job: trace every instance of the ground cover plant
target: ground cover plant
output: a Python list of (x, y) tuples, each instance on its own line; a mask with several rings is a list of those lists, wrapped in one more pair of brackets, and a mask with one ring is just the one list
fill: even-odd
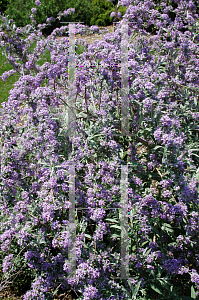
[[(15, 285), (19, 277), (25, 279), (28, 287), (23, 299), (53, 299), (54, 295), (70, 289), (76, 293), (77, 299), (197, 299), (199, 292), (199, 273), (198, 152), (198, 121), (199, 25), (196, 7), (192, 1), (162, 1), (160, 5), (161, 11), (157, 10), (154, 2), (147, 0), (139, 1), (133, 0), (118, 3), (128, 8), (113, 34), (107, 33), (104, 40), (92, 45), (84, 45), (82, 41), (77, 42), (85, 47), (75, 56), (76, 70), (73, 85), (76, 89), (74, 104), (69, 103), (71, 69), (69, 64), (71, 47), (67, 37), (69, 26), (58, 27), (46, 39), (42, 35), (42, 26), (34, 27), (34, 23), (20, 29), (3, 17), (0, 34), (1, 49), (14, 68), (2, 75), (4, 80), (12, 74), (19, 74), (19, 79), (11, 90), (7, 102), (2, 103), (0, 128), (1, 138), (1, 198), (0, 202), (1, 224), (0, 230), (1, 256), (1, 291), (10, 282)], [(120, 279), (121, 197), (120, 184), (124, 166), (128, 172), (128, 210), (129, 255), (129, 278)], [(128, 23), (128, 55), (129, 103), (129, 132), (122, 134), (120, 115), (122, 110), (121, 99), (121, 45), (124, 25)], [(71, 245), (69, 214), (70, 204), (70, 173), (75, 164), (76, 226), (75, 244)], [(76, 251), (77, 267), (75, 276), (71, 276), (68, 251), (72, 245)], [(73, 109), (76, 116), (76, 135), (71, 138), (67, 118)], [(48, 61), (41, 60), (47, 48), (50, 54)], [(77, 32), (81, 32), (85, 26), (77, 24)], [(148, 34), (149, 27), (153, 27), (153, 35)], [(40, 1), (36, 0), (35, 4), (39, 7)], [(95, 25), (91, 30), (99, 30)], [(34, 41), (34, 49), (30, 48)], [(62, 39), (56, 38), (63, 35)]]

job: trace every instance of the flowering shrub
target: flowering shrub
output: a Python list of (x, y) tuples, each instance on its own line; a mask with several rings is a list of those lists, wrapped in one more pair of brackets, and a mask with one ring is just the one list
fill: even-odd
[[(17, 28), (2, 17), (1, 47), (16, 73), (20, 75), (1, 111), (1, 211), (1, 225), (0, 234), (2, 265), (2, 278), (10, 278), (25, 266), (32, 276), (31, 286), (22, 299), (53, 299), (55, 293), (72, 288), (81, 299), (197, 299), (199, 287), (199, 274), (198, 151), (198, 105), (199, 41), (198, 16), (192, 1), (175, 1), (175, 19), (170, 18), (171, 7), (166, 0), (161, 2), (162, 12), (156, 11), (154, 1), (143, 0), (119, 3), (128, 7), (114, 34), (106, 33), (104, 40), (92, 45), (85, 45), (85, 51), (76, 56), (76, 77), (74, 83), (76, 90), (76, 99), (73, 107), (76, 112), (76, 135), (71, 138), (66, 122), (69, 93), (69, 42), (66, 37), (56, 38), (68, 32), (68, 26), (56, 29), (45, 39), (41, 33), (41, 28), (35, 30), (34, 25), (23, 28)], [(128, 169), (129, 255), (128, 253), (130, 280), (120, 278), (120, 216), (121, 200), (120, 185), (122, 169), (125, 165)], [(129, 22), (128, 74), (129, 78), (129, 132), (123, 136), (120, 131), (121, 93), (121, 76), (120, 71), (122, 32), (124, 22)], [(71, 164), (75, 165), (76, 225), (75, 245), (77, 261), (76, 274), (71, 277), (68, 250), (70, 246), (69, 213), (69, 185)], [(50, 53), (50, 61), (40, 64), (40, 58), (47, 48)], [(147, 35), (147, 29), (153, 23), (154, 35)], [(79, 25), (76, 32), (81, 32), (85, 26)], [(33, 41), (37, 45), (30, 51)], [(5, 81), (10, 73), (2, 76)]]

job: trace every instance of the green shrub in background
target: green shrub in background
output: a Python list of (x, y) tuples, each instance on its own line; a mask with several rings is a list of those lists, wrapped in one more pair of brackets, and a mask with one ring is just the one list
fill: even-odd
[[(39, 24), (45, 23), (47, 18), (52, 17), (56, 18), (57, 14), (61, 11), (67, 10), (69, 8), (75, 8), (75, 13), (68, 16), (64, 18), (62, 16), (62, 21), (71, 22), (84, 22), (84, 24), (89, 26), (94, 25), (100, 24), (100, 19), (102, 20), (100, 26), (107, 26), (112, 24), (112, 18), (110, 18), (110, 13), (115, 9), (112, 3), (105, 0), (76, 0), (78, 1), (71, 0), (67, 1), (61, 0), (41, 0), (42, 4), (38, 7), (35, 15), (35, 19), (38, 25)], [(7, 8), (5, 11), (5, 15), (14, 20), (15, 24), (20, 27), (26, 25), (30, 23), (31, 8), (35, 6), (34, 0), (26, 0), (22, 1), (18, 0), (8, 0)], [(60, 22), (56, 19), (56, 21), (50, 26), (48, 30), (43, 33), (49, 34), (53, 29), (61, 26)]]
[(84, 25), (91, 26), (90, 21), (93, 15), (98, 13), (99, 10), (98, 7), (94, 7), (93, 2), (90, 0), (79, 0), (75, 1), (71, 0), (70, 2), (67, 2), (67, 7), (64, 9), (67, 9), (71, 7), (75, 8), (75, 13), (67, 16), (68, 17), (63, 18), (63, 21), (66, 21), (71, 22), (69, 21), (76, 22), (84, 22)]
[(9, 18), (12, 18), (15, 22), (17, 26), (24, 26), (30, 23), (30, 22), (31, 8), (36, 7), (37, 9), (37, 11), (35, 15), (35, 18), (38, 24), (47, 22), (46, 21), (46, 17), (47, 18), (51, 16), (56, 17), (58, 12), (64, 10), (66, 5), (66, 1), (60, 0), (44, 0), (40, 1), (42, 2), (41, 6), (37, 7), (36, 6), (34, 0), (8, 0), (8, 3), (7, 8), (5, 12), (5, 15), (9, 15)]
[(0, 12), (4, 12), (6, 9), (8, 4), (8, 0), (0, 0)]
[(89, 26), (93, 25), (104, 26), (112, 24), (112, 17), (111, 19), (110, 14), (113, 10), (113, 4), (107, 1), (101, 0), (94, 0), (93, 3), (93, 4), (95, 8), (95, 13), (92, 17), (90, 21), (91, 25)]
[[(8, 4), (5, 13), (6, 16), (9, 16), (9, 18), (14, 20), (16, 26), (21, 27), (25, 26), (31, 22), (30, 17), (31, 13), (32, 14), (31, 10), (32, 6), (37, 8), (37, 11), (35, 15), (35, 19), (37, 23), (37, 24), (41, 24), (45, 23), (47, 18), (52, 17), (56, 18), (59, 11), (63, 11), (67, 6), (67, 1), (59, 0), (44, 0), (40, 1), (42, 2), (41, 6), (37, 7), (36, 7), (34, 0), (8, 0)], [(51, 26), (51, 31), (58, 26), (59, 21), (57, 19), (57, 22), (54, 22), (53, 26)], [(45, 32), (43, 33), (47, 33), (49, 32)]]
[[(96, 9), (98, 9), (98, 13), (95, 13), (91, 19), (90, 24), (90, 25), (107, 26), (111, 25), (113, 22), (113, 17), (110, 17), (111, 12), (114, 11), (114, 7), (112, 3), (106, 0), (94, 0), (93, 2), (95, 10)], [(124, 15), (126, 11), (126, 7), (119, 6), (118, 12), (121, 12), (122, 15)], [(117, 1), (116, 4), (114, 5), (117, 5)]]
[[(110, 1), (106, 0), (76, 0), (78, 1), (70, 0), (42, 0), (41, 6), (37, 7), (37, 11), (35, 17), (37, 24), (45, 23), (47, 18), (52, 17), (56, 18), (58, 13), (72, 7), (75, 8), (75, 13), (68, 16), (62, 19), (62, 21), (71, 22), (84, 22), (84, 24), (89, 26), (93, 25), (104, 26), (108, 26), (112, 24), (113, 20), (110, 16), (110, 12), (114, 11), (114, 5)], [(30, 23), (31, 8), (35, 6), (35, 0), (0, 0), (0, 11), (5, 13), (9, 18), (13, 19), (17, 26), (24, 26)], [(56, 20), (49, 28), (44, 30), (43, 34), (50, 34), (52, 31), (54, 29), (61, 26), (60, 22), (56, 19)], [(156, 9), (161, 12), (161, 0), (155, 0), (156, 5)], [(120, 6), (118, 10), (123, 16), (126, 11), (126, 7)], [(199, 0), (193, 0), (194, 3), (197, 7), (197, 11), (199, 15)], [(168, 0), (168, 4), (172, 5), (175, 9), (175, 2), (171, 0)], [(169, 16), (172, 18), (175, 18), (175, 14), (171, 12)], [(153, 25), (148, 29), (149, 33), (153, 31)], [(118, 0), (113, 3), (117, 6)]]
[[(43, 33), (47, 34), (51, 33), (53, 29), (61, 26), (60, 21), (56, 18), (58, 13), (72, 7), (75, 8), (75, 13), (70, 15), (66, 17), (62, 17), (62, 21), (71, 22), (84, 22), (85, 25), (89, 26), (93, 25), (104, 26), (108, 26), (112, 24), (113, 20), (110, 16), (111, 12), (114, 11), (114, 5), (110, 1), (104, 0), (76, 0), (78, 1), (70, 0), (66, 1), (62, 0), (41, 0), (42, 4), (38, 7), (35, 15), (35, 19), (38, 25), (46, 22), (46, 19), (52, 16), (57, 20), (47, 29)], [(5, 11), (5, 15), (14, 20), (15, 24), (20, 27), (26, 25), (30, 23), (31, 8), (35, 6), (34, 0), (7, 0), (7, 8)], [(122, 13), (122, 16), (126, 11), (126, 7), (120, 6), (118, 10)], [(116, 0), (115, 4), (116, 6), (119, 0)]]

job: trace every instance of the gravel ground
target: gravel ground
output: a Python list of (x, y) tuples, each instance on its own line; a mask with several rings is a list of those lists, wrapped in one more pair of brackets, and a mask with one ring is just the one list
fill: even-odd
[[(99, 33), (87, 34), (89, 33), (81, 34), (77, 34), (76, 36), (76, 40), (79, 39), (81, 39), (85, 41), (86, 43), (93, 44), (95, 43), (95, 41), (99, 40), (99, 41), (104, 39), (104, 36), (105, 34), (110, 32), (110, 33), (114, 32), (114, 26), (112, 25), (104, 27), (99, 27)], [(56, 38), (60, 39), (63, 37), (58, 37)], [(69, 40), (70, 42), (70, 37)]]
[[(114, 31), (114, 25), (110, 25), (110, 26), (103, 27), (99, 27), (99, 32), (101, 33), (85, 34), (78, 34), (76, 35), (76, 39), (81, 39), (85, 41), (86, 43), (93, 44), (97, 41), (100, 41), (104, 39), (104, 35), (107, 33), (113, 33)], [(135, 42), (137, 39), (138, 35), (137, 35), (130, 40)], [(145, 36), (146, 40), (147, 39), (152, 35), (147, 35), (149, 36)], [(59, 40), (62, 37), (58, 37)], [(70, 42), (70, 37), (69, 40)]]
[[(111, 26), (101, 27), (99, 27), (102, 32), (102, 34), (95, 33), (91, 35), (84, 34), (82, 35), (78, 34), (77, 33), (76, 38), (84, 39), (86, 43), (93, 44), (95, 43), (95, 41), (99, 40), (99, 41), (104, 39), (104, 35), (107, 33), (110, 32), (110, 33), (114, 31), (114, 29), (113, 25), (109, 25)], [(105, 32), (104, 28), (107, 28), (108, 30), (105, 34)], [(104, 30), (104, 34), (103, 33)]]

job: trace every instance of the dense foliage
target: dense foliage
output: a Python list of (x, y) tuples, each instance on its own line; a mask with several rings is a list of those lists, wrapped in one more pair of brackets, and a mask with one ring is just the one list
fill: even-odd
[[(42, 32), (48, 34), (52, 32), (54, 28), (60, 27), (59, 19), (56, 18), (60, 11), (66, 10), (70, 8), (74, 8), (76, 12), (72, 15), (69, 15), (62, 19), (62, 21), (73, 22), (84, 22), (85, 25), (92, 26), (90, 25), (107, 26), (112, 23), (112, 19), (109, 14), (113, 11), (114, 7), (113, 3), (109, 2), (105, 0), (81, 0), (76, 1), (72, 0), (67, 1), (59, 0), (43, 0), (40, 6), (38, 6), (34, 18), (37, 24), (42, 24), (47, 22), (46, 20), (53, 16), (55, 22), (51, 22), (48, 27)], [(10, 19), (14, 19), (16, 26), (27, 26), (30, 22), (31, 9), (34, 4), (33, 0), (24, 1), (16, 0), (10, 0), (5, 11), (5, 15), (8, 15)], [(123, 15), (126, 10), (124, 7), (120, 7), (119, 10)]]
[(6, 10), (8, 3), (8, 1), (6, 0), (0, 0), (0, 11), (3, 12)]
[[(69, 15), (64, 21), (81, 22), (85, 22), (85, 25), (92, 26), (90, 25), (107, 26), (112, 23), (112, 17), (110, 17), (110, 13), (113, 9), (118, 4), (118, 0), (91, 0), (77, 1), (69, 0), (71, 1), (56, 0), (43, 0), (36, 14), (35, 19), (37, 24), (41, 24), (45, 23), (47, 18), (51, 17), (55, 18), (56, 22), (51, 23), (49, 27), (43, 32), (49, 34), (55, 28), (60, 26), (59, 22), (56, 18), (58, 13), (72, 7), (75, 8), (75, 15)], [(6, 16), (7, 15), (14, 20), (17, 26), (24, 26), (30, 23), (30, 19), (31, 9), (34, 4), (34, 0), (26, 0), (22, 1), (18, 0), (0, 0), (0, 12), (5, 12)], [(155, 9), (162, 13), (161, 1), (159, 0), (155, 0)], [(117, 7), (117, 11), (124, 15), (126, 11), (126, 7), (122, 6)], [(193, 0), (197, 13), (199, 13), (199, 3), (197, 0)], [(175, 9), (175, 1), (169, 1), (168, 3)], [(169, 16), (173, 17), (175, 14), (172, 10)], [(153, 27), (149, 27), (149, 31), (151, 31)], [(118, 21), (118, 17), (116, 20)]]
[[(1, 138), (0, 211), (1, 225), (0, 232), (2, 280), (1, 289), (5, 287), (7, 282), (17, 280), (17, 274), (25, 278), (30, 286), (23, 299), (53, 299), (53, 295), (72, 288), (77, 294), (79, 299), (177, 299), (197, 299), (199, 292), (199, 203), (198, 190), (199, 150), (198, 143), (199, 115), (198, 111), (199, 39), (199, 25), (196, 7), (192, 1), (175, 0), (175, 11), (168, 0), (160, 1), (161, 11), (156, 10), (156, 4), (150, 0), (122, 0), (120, 4), (128, 7), (114, 34), (106, 34), (104, 40), (92, 45), (85, 45), (85, 51), (76, 55), (76, 75), (74, 83), (76, 90), (76, 100), (72, 107), (76, 113), (76, 136), (68, 137), (67, 114), (70, 89), (68, 76), (70, 45), (67, 38), (56, 39), (68, 33), (68, 26), (56, 29), (45, 39), (41, 32), (44, 25), (36, 29), (34, 25), (19, 28), (2, 16), (0, 36), (1, 47), (14, 69), (2, 75), (4, 81), (14, 72), (20, 75), (1, 111)], [(128, 170), (129, 258), (130, 279), (120, 279), (120, 216), (121, 200), (120, 185), (122, 169), (126, 165)], [(122, 135), (120, 126), (121, 100), (121, 53), (122, 31), (127, 21), (129, 26), (128, 68), (129, 84), (129, 112), (130, 134)], [(77, 226), (75, 242), (77, 261), (76, 277), (69, 276), (68, 250), (70, 246), (69, 202), (70, 170), (75, 163), (76, 222)], [(50, 53), (49, 61), (41, 62), (42, 57), (47, 49)], [(153, 36), (147, 33), (149, 26), (153, 26)], [(77, 32), (83, 31), (84, 25), (77, 25)], [(37, 45), (30, 51), (33, 41)], [(37, 7), (41, 1), (35, 0)], [(74, 10), (68, 10), (65, 15)]]

